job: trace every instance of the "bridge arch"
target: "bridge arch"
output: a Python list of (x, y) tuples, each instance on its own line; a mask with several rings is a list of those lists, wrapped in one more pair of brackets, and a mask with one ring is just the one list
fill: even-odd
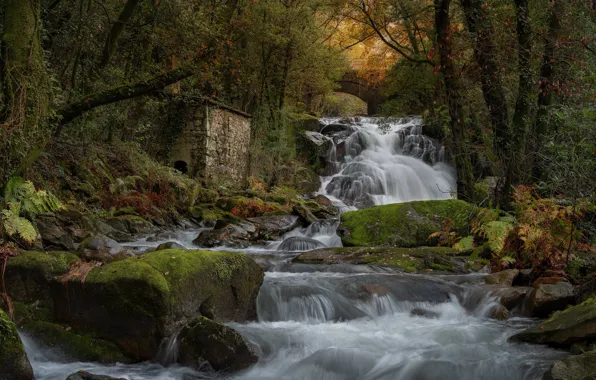
[(367, 103), (367, 114), (370, 116), (377, 114), (379, 110), (379, 106), (382, 100), (382, 96), (381, 91), (378, 85), (373, 85), (369, 83), (364, 79), (358, 76), (356, 72), (348, 72), (337, 82), (340, 87), (336, 91), (353, 95), (361, 99)]

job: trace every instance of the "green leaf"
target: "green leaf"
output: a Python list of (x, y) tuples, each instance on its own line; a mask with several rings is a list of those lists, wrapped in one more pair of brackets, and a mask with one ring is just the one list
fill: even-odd
[(452, 247), (454, 248), (463, 251), (474, 249), (474, 236), (468, 236), (463, 238)]

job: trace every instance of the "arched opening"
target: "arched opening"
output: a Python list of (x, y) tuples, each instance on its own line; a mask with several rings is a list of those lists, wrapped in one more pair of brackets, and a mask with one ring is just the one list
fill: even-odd
[(352, 94), (337, 91), (327, 96), (326, 96), (323, 102), (323, 112), (325, 116), (340, 117), (363, 115), (366, 115), (368, 111), (368, 107), (366, 102), (360, 98)]
[(187, 162), (182, 160), (179, 160), (174, 162), (174, 168), (184, 174), (186, 174), (188, 171), (188, 167)]

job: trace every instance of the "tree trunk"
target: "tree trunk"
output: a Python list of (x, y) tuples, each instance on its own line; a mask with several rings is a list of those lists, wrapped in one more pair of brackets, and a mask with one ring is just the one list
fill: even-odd
[(532, 121), (532, 108), (531, 104), (534, 91), (534, 85), (531, 64), (532, 33), (531, 28), (528, 0), (515, 0), (516, 10), (516, 24), (518, 44), (518, 63), (519, 79), (518, 92), (515, 110), (512, 123), (512, 134), (511, 149), (508, 162), (506, 166), (507, 171), (505, 192), (508, 193), (512, 185), (518, 184), (524, 180), (524, 174), (528, 168), (523, 165), (528, 128)]
[(457, 190), (458, 198), (470, 201), (474, 199), (472, 168), (466, 140), (466, 133), (464, 120), (463, 103), (463, 98), (458, 79), (456, 75), (452, 57), (451, 32), (449, 10), (450, 4), (450, 0), (434, 0), (435, 12), (435, 23), (441, 66), (448, 103), (450, 118), (450, 123), (453, 141), (453, 154), (457, 169)]
[(100, 63), (100, 67), (105, 67), (109, 62), (117, 47), (118, 41), (122, 32), (123, 32), (125, 26), (131, 18), (138, 5), (141, 0), (128, 0), (118, 19), (111, 28), (105, 43), (102, 55), (102, 59)]
[(5, 106), (0, 117), (0, 157), (3, 157), (3, 164), (0, 170), (0, 184), (4, 183), (10, 176), (14, 175), (17, 167), (28, 161), (27, 157), (48, 137), (47, 120), (49, 100), (49, 89), (40, 39), (41, 28), (40, 21), (40, 0), (4, 0), (3, 4), (4, 18), (2, 41), (2, 78), (3, 102)]
[(481, 84), (483, 95), (491, 117), (491, 122), (494, 132), (494, 149), (499, 161), (503, 163), (508, 155), (510, 141), (509, 112), (498, 65), (495, 60), (496, 56), (496, 50), (493, 42), (494, 30), (486, 10), (483, 6), (486, 2), (482, 0), (460, 0), (465, 14), (467, 26), (473, 42), (474, 54), (480, 70)]
[[(564, 13), (564, 2), (561, 0), (556, 0), (551, 10), (548, 32), (545, 41), (543, 60), (540, 71), (538, 102), (538, 110), (535, 122), (533, 126), (531, 143), (530, 147), (531, 153), (537, 153), (541, 151), (544, 135), (547, 131), (550, 120), (549, 113), (549, 107), (552, 105), (554, 96), (553, 91), (553, 86), (555, 71), (555, 46), (560, 34), (561, 28), (561, 18)], [(533, 161), (532, 175), (535, 180), (541, 178), (540, 164), (540, 160), (533, 154)]]

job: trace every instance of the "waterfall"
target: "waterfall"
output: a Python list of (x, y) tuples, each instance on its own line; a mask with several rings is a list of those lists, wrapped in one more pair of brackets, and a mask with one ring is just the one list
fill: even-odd
[(377, 118), (321, 119), (325, 125), (320, 132), (333, 142), (328, 154), (326, 175), (322, 179), (322, 186), (320, 192), (334, 201), (342, 210), (357, 209), (378, 205), (421, 200), (450, 199), (456, 191), (456, 172), (446, 159), (445, 148), (437, 141), (423, 134), (422, 119), (417, 117), (387, 119)]

